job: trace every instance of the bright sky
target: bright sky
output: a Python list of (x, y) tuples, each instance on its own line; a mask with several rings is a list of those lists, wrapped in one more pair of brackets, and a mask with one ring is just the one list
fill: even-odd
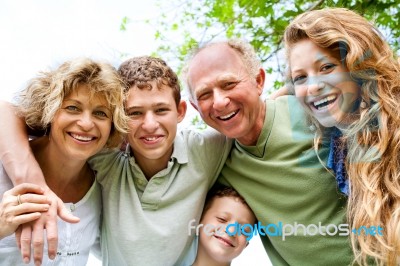
[[(58, 65), (67, 59), (80, 56), (86, 56), (107, 60), (118, 66), (121, 60), (121, 53), (127, 53), (132, 56), (146, 54), (156, 49), (152, 41), (154, 30), (140, 21), (155, 16), (156, 9), (153, 0), (139, 1), (120, 0), (116, 1), (97, 0), (59, 0), (55, 1), (49, 0), (2, 0), (0, 6), (0, 38), (1, 42), (0, 56), (1, 60), (0, 69), (1, 99), (9, 99), (14, 91), (21, 89), (27, 80), (35, 75), (39, 70)], [(132, 21), (127, 32), (120, 31), (119, 26), (124, 16), (129, 16)]]
[[(155, 0), (116, 0), (112, 1), (96, 0), (0, 0), (0, 74), (0, 99), (10, 101), (16, 91), (22, 89), (28, 80), (36, 75), (37, 71), (44, 70), (57, 66), (67, 59), (83, 56), (107, 60), (117, 67), (123, 59), (121, 55), (135, 56), (149, 54), (156, 49), (154, 38), (155, 29), (142, 21), (155, 18), (161, 14), (155, 4)], [(261, 266), (270, 265), (259, 238), (254, 238), (239, 258), (234, 261), (232, 265), (248, 265)], [(123, 32), (119, 30), (122, 18), (128, 16), (130, 20), (127, 31)], [(91, 259), (88, 265), (101, 265), (96, 260)]]

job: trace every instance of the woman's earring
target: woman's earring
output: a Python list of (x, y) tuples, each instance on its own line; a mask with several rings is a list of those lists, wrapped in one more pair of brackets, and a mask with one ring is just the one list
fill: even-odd
[(363, 100), (361, 100), (360, 107), (360, 108), (365, 109), (367, 107), (367, 103)]

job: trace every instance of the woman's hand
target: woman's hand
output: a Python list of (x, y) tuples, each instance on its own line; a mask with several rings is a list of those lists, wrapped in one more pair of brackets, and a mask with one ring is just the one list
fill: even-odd
[(50, 206), (50, 202), (47, 197), (43, 195), (44, 191), (42, 188), (35, 184), (23, 183), (5, 192), (0, 203), (0, 239), (15, 232), (19, 225), (34, 221), (40, 217), (42, 212), (48, 211)]

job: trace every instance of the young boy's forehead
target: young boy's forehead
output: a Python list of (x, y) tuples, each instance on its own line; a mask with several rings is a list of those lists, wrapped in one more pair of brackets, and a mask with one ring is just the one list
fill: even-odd
[[(224, 196), (222, 197), (214, 197), (212, 200), (211, 205), (209, 208), (216, 212), (223, 214), (230, 215), (239, 216), (242, 223), (253, 223), (256, 219), (252, 211), (248, 205), (242, 202), (239, 198), (231, 196)], [(234, 203), (234, 205), (231, 204)]]

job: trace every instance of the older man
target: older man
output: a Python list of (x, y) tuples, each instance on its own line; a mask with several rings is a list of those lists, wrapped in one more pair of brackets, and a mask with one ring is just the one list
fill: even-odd
[(322, 150), (319, 155), (312, 149), (313, 141), (313, 134), (307, 126), (305, 115), (294, 97), (281, 97), (274, 101), (270, 100), (264, 101), (260, 98), (264, 85), (265, 73), (250, 44), (239, 40), (232, 40), (223, 42), (209, 44), (195, 52), (186, 68), (186, 79), (190, 92), (192, 105), (197, 109), (205, 122), (225, 135), (236, 140), (234, 147), (222, 171), (220, 181), (232, 185), (246, 200), (259, 220), (258, 227), (265, 249), (274, 265), (349, 265), (352, 261), (352, 254), (348, 239), (349, 229), (345, 221), (345, 210), (346, 200), (337, 191), (335, 179), (321, 164), (317, 156), (327, 155)]

